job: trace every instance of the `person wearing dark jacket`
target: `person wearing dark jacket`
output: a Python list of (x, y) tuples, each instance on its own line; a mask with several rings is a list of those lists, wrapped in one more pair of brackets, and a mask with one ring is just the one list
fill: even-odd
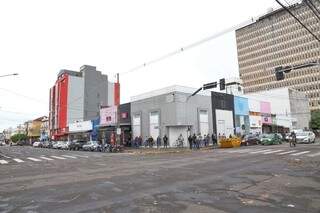
[(156, 142), (157, 147), (158, 149), (161, 145), (161, 140), (160, 136), (158, 136)]
[(164, 148), (167, 148), (168, 144), (168, 139), (166, 135), (164, 135), (163, 140), (164, 144)]
[(191, 150), (193, 146), (193, 140), (191, 134), (190, 134), (188, 138), (189, 146)]
[(196, 148), (197, 135), (196, 137), (195, 132), (192, 137), (192, 139), (193, 147)]
[(214, 148), (216, 148), (217, 142), (217, 138), (215, 134), (213, 133), (211, 137), (212, 137), (213, 147)]

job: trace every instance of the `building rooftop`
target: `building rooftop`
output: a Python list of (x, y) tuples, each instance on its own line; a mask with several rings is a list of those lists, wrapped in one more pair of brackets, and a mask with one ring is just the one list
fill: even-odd
[[(247, 27), (267, 18), (273, 15), (284, 11), (284, 9), (280, 6), (276, 8), (269, 8), (267, 12), (257, 17), (251, 19), (252, 22), (245, 25), (243, 25), (236, 30), (237, 31)], [(289, 6), (285, 5), (286, 7), (290, 9), (301, 5), (302, 3), (302, 1), (300, 0), (296, 0), (292, 2), (291, 3)]]
[[(131, 97), (131, 102), (138, 101), (144, 99), (171, 93), (176, 92), (190, 94), (194, 93), (197, 89), (197, 88), (188, 87), (184, 86), (174, 85), (172, 86), (166, 87), (161, 89), (155, 90), (145, 93), (134, 96)], [(211, 96), (211, 92), (209, 91), (202, 91), (197, 94), (197, 95), (210, 96)]]

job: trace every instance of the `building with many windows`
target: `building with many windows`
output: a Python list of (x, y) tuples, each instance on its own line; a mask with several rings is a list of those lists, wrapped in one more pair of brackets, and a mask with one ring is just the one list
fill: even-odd
[[(289, 73), (285, 74), (285, 79), (281, 81), (276, 81), (274, 69), (279, 66), (291, 66), (315, 61), (320, 59), (320, 43), (310, 34), (287, 12), (283, 9), (273, 10), (262, 16), (252, 23), (248, 25), (236, 30), (236, 36), (240, 77), (243, 82), (244, 92), (250, 93), (272, 89), (286, 87), (293, 88), (299, 91), (305, 92), (309, 99), (310, 110), (320, 109), (320, 66), (316, 67), (310, 67), (292, 71)], [(307, 6), (303, 0), (301, 3), (290, 6), (290, 10), (309, 28), (318, 36), (320, 36), (320, 22), (313, 13)], [(320, 2), (312, 0), (313, 4), (320, 9)]]
[(131, 123), (132, 129), (132, 134), (133, 138), (141, 136), (144, 140), (151, 135), (155, 139), (159, 136), (162, 138), (165, 134), (168, 137), (170, 146), (176, 146), (176, 141), (181, 133), (184, 138), (184, 146), (188, 146), (187, 136), (194, 133), (203, 135), (212, 134), (211, 93), (201, 93), (195, 96), (189, 98), (189, 96), (196, 90), (192, 88), (180, 86), (172, 86), (139, 95), (131, 98), (131, 115), (132, 119)]
[(94, 66), (85, 65), (80, 68), (80, 71), (61, 70), (58, 75), (56, 82), (50, 90), (49, 119), (49, 126), (51, 139), (56, 139), (61, 138), (66, 139), (68, 134), (68, 127), (70, 123), (93, 120), (100, 116), (100, 108), (103, 106), (109, 106), (118, 105), (120, 101), (120, 82), (114, 83), (108, 81), (108, 76), (103, 74), (99, 70), (98, 72)]

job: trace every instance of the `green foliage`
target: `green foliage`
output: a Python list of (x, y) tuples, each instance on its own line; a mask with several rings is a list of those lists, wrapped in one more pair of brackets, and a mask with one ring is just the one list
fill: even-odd
[(314, 111), (311, 113), (311, 117), (310, 128), (314, 130), (319, 130), (320, 128), (320, 111), (318, 110), (319, 111)]
[(16, 134), (12, 136), (11, 135), (11, 140), (14, 142), (23, 141), (27, 140), (27, 135), (23, 134)]

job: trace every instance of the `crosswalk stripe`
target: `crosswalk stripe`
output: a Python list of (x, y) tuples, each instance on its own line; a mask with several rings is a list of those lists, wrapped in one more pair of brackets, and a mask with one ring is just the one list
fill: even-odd
[(67, 159), (62, 157), (57, 156), (51, 156), (52, 158), (61, 159)]
[(277, 153), (277, 155), (282, 155), (289, 154), (294, 152), (298, 152), (295, 150), (290, 150), (292, 151), (280, 152), (282, 153)]
[(36, 158), (28, 157), (27, 159), (38, 162), (41, 161), (43, 160), (41, 160)]
[(8, 161), (4, 160), (0, 160), (0, 164), (8, 164)]
[(262, 150), (258, 151), (250, 152), (250, 154), (255, 154), (264, 152), (271, 151), (271, 149), (265, 149), (267, 150)]
[(68, 155), (61, 155), (64, 157), (75, 159), (77, 159), (77, 157)]
[(311, 152), (309, 151), (302, 151), (304, 152), (293, 153), (295, 154), (291, 154), (289, 155), (296, 156), (297, 156), (305, 154)]
[(13, 159), (13, 160), (19, 163), (24, 162), (23, 160), (16, 158)]
[(80, 155), (72, 154), (75, 156), (79, 157), (88, 158), (88, 156)]
[(314, 154), (310, 154), (306, 156), (312, 157), (319, 156), (320, 154), (320, 152)]
[(50, 161), (55, 160), (50, 158), (45, 157), (40, 157), (40, 158)]
[(275, 150), (273, 151), (264, 152), (261, 154), (270, 154), (284, 151), (282, 150)]

